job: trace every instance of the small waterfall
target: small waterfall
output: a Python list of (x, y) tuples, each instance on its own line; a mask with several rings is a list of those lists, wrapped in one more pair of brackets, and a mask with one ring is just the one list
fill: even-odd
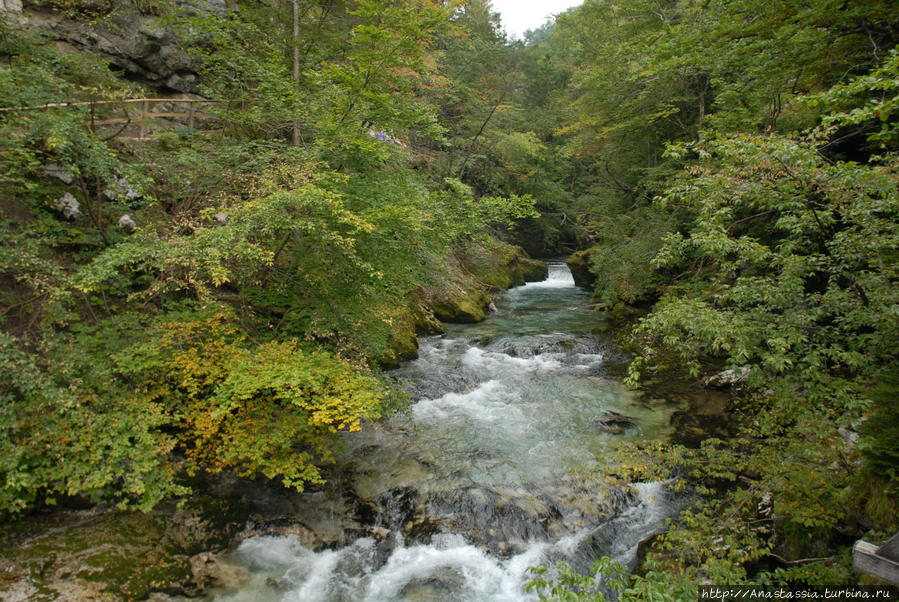
[[(569, 473), (572, 468), (590, 465), (628, 439), (664, 438), (671, 433), (670, 417), (676, 406), (645, 399), (623, 388), (607, 370), (627, 360), (608, 339), (602, 316), (591, 310), (588, 294), (575, 286), (565, 263), (551, 262), (547, 280), (514, 288), (496, 300), (498, 311), (478, 325), (451, 325), (446, 335), (423, 340), (418, 360), (406, 364), (394, 373), (413, 396), (413, 429), (402, 416), (345, 437), (343, 468), (354, 495), (366, 503), (366, 525), (376, 538), (360, 533), (334, 549), (310, 550), (295, 535), (251, 537), (240, 544), (230, 560), (249, 571), (243, 584), (221, 590), (215, 600), (389, 601), (410, 600), (506, 601), (530, 599), (524, 589), (530, 567), (564, 561), (583, 571), (602, 554), (632, 565), (639, 541), (662, 529), (665, 519), (676, 512), (679, 504), (661, 483), (640, 484), (629, 494), (580, 482)], [(624, 414), (637, 426), (613, 432), (601, 428), (598, 418), (611, 412)]]

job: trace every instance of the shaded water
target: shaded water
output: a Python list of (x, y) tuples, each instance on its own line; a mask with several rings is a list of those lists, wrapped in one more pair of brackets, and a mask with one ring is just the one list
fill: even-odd
[[(373, 536), (351, 539), (336, 549), (311, 551), (296, 536), (256, 537), (243, 541), (230, 560), (249, 572), (239, 590), (219, 593), (220, 600), (445, 600), (498, 601), (530, 599), (524, 590), (528, 567), (564, 560), (584, 569), (598, 556), (610, 555), (625, 563), (633, 563), (638, 542), (657, 531), (678, 506), (660, 483), (641, 485), (629, 493), (588, 484), (570, 473), (573, 468), (595, 463), (626, 440), (666, 438), (670, 433), (670, 417), (678, 406), (626, 391), (612, 375), (627, 360), (611, 343), (606, 322), (590, 306), (588, 294), (576, 287), (565, 264), (551, 261), (549, 279), (510, 290), (497, 300), (498, 311), (478, 325), (451, 325), (444, 336), (423, 340), (418, 360), (406, 364), (394, 374), (414, 396), (413, 419), (398, 417), (346, 437), (342, 468), (350, 475), (354, 495), (368, 504)], [(634, 419), (612, 432), (602, 429), (596, 420), (612, 411)]]

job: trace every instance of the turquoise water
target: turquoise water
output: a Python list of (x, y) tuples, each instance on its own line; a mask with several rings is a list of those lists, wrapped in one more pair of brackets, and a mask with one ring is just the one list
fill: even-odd
[[(510, 289), (496, 299), (496, 312), (478, 325), (450, 325), (445, 335), (423, 340), (419, 359), (405, 364), (393, 374), (414, 396), (410, 419), (400, 416), (346, 437), (341, 466), (351, 477), (352, 494), (375, 508), (372, 529), (377, 535), (352, 538), (336, 549), (312, 551), (295, 536), (265, 536), (246, 539), (230, 558), (244, 572), (241, 584), (219, 592), (217, 600), (385, 601), (412, 600), (508, 601), (533, 599), (524, 589), (530, 566), (565, 560), (583, 568), (599, 555), (610, 555), (626, 563), (633, 562), (638, 541), (659, 530), (676, 506), (659, 483), (638, 485), (629, 495), (586, 484), (571, 474), (572, 468), (593, 465), (626, 440), (667, 438), (671, 433), (670, 418), (678, 405), (648, 400), (622, 386), (614, 376), (628, 359), (612, 345), (608, 322), (592, 308), (588, 293), (576, 287), (564, 262), (551, 262), (548, 280)], [(609, 411), (625, 415), (635, 423), (616, 433), (603, 430), (596, 421)]]

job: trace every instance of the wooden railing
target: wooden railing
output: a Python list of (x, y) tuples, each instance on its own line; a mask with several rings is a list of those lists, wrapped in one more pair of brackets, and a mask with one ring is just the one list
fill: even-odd
[[(120, 136), (134, 123), (138, 126), (137, 137), (122, 137), (122, 139), (143, 140), (155, 138), (147, 135), (149, 122), (155, 119), (187, 119), (187, 127), (192, 130), (197, 129), (198, 120), (215, 118), (215, 115), (198, 111), (197, 105), (216, 104), (220, 101), (202, 99), (163, 97), (165, 98), (134, 98), (114, 100), (98, 100), (54, 103), (17, 107), (0, 107), (0, 113), (22, 112), (29, 111), (86, 107), (90, 109), (90, 118), (85, 124), (93, 131), (98, 127), (114, 125), (121, 125), (118, 131), (106, 138), (107, 140)], [(151, 106), (162, 104), (187, 105), (187, 111), (151, 111)], [(109, 117), (99, 118), (98, 111), (115, 106), (120, 107), (124, 115), (120, 117)], [(199, 128), (201, 132), (218, 131)]]

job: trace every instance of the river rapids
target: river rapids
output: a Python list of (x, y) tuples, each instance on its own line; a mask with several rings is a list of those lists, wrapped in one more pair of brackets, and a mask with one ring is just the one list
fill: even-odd
[[(564, 262), (549, 262), (549, 279), (511, 289), (496, 300), (497, 311), (478, 325), (451, 325), (445, 335), (423, 340), (419, 359), (405, 364), (393, 374), (415, 399), (410, 413), (346, 436), (339, 467), (352, 477), (347, 485), (366, 506), (366, 531), (349, 534), (329, 549), (309, 550), (296, 535), (258, 536), (245, 539), (227, 559), (245, 575), (238, 586), (217, 590), (211, 598), (223, 601), (515, 601), (537, 599), (525, 590), (529, 567), (566, 562), (584, 571), (600, 556), (608, 555), (627, 565), (635, 564), (638, 543), (661, 530), (682, 504), (660, 483), (640, 484), (627, 490), (612, 489), (582, 476), (627, 440), (663, 440), (671, 435), (671, 417), (680, 405), (624, 389), (617, 378), (628, 358), (612, 345), (609, 323), (591, 308), (588, 293), (576, 287)], [(612, 413), (632, 419), (608, 428), (601, 421)]]

